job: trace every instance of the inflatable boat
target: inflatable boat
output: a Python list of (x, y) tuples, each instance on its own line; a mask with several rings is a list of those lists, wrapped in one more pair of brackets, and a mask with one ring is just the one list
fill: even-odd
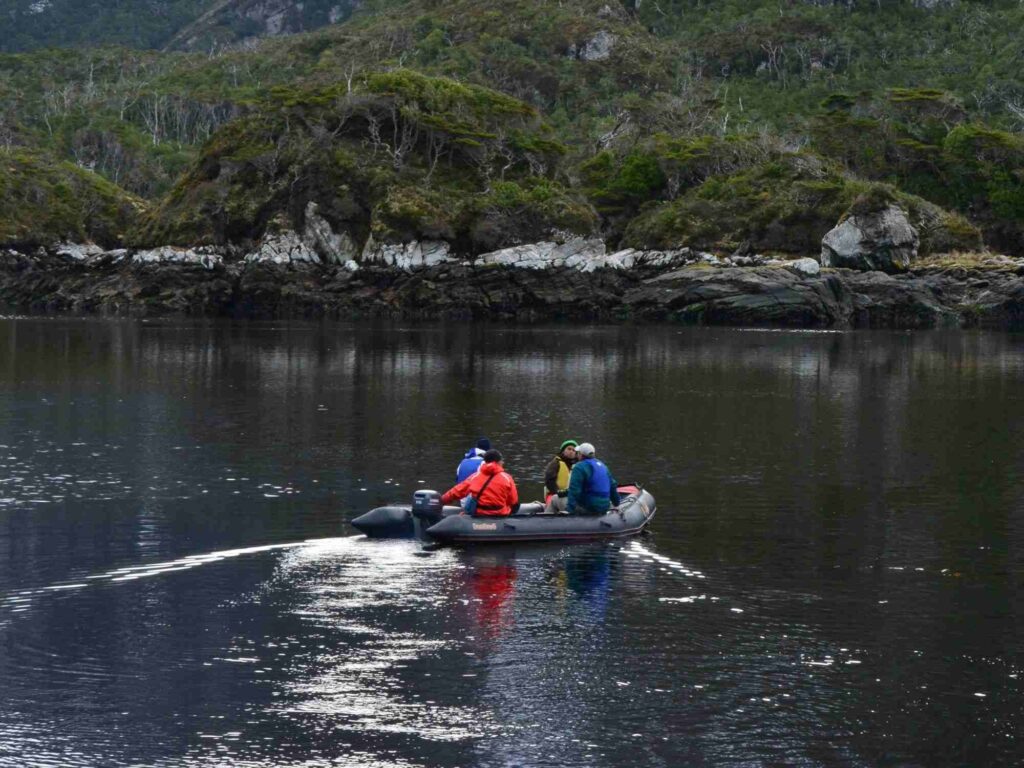
[(638, 486), (620, 486), (621, 505), (603, 516), (583, 516), (545, 513), (542, 502), (522, 504), (516, 514), (504, 517), (463, 515), (461, 507), (441, 506), (439, 495), (432, 491), (417, 491), (411, 505), (391, 505), (375, 509), (353, 520), (351, 525), (371, 538), (421, 538), (447, 544), (496, 543), (550, 541), (591, 541), (618, 538), (638, 534), (648, 525), (656, 510), (654, 496)]

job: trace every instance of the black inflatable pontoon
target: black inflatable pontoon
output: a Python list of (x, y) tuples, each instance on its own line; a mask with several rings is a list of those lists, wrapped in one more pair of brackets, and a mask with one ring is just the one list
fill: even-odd
[(462, 511), (461, 507), (448, 506), (433, 514), (418, 514), (414, 517), (412, 505), (394, 504), (374, 509), (352, 520), (351, 524), (358, 530), (371, 538), (416, 538), (426, 529), (449, 515), (457, 515)]
[[(458, 506), (441, 506), (439, 493), (429, 490), (422, 490), (415, 493), (412, 504), (394, 504), (374, 509), (352, 520), (351, 524), (358, 530), (371, 538), (423, 538), (426, 530), (448, 516), (459, 515), (463, 510)], [(539, 502), (521, 504), (520, 513), (531, 515), (543, 512), (544, 505)]]
[(523, 504), (515, 515), (504, 517), (473, 516), (461, 515), (461, 507), (441, 507), (436, 493), (429, 491), (417, 491), (412, 505), (391, 505), (375, 509), (353, 520), (351, 525), (372, 538), (407, 538), (422, 537), (442, 543), (456, 544), (543, 541), (589, 541), (623, 537), (640, 533), (655, 515), (656, 507), (654, 498), (649, 492), (634, 486), (623, 486), (619, 489), (622, 500), (618, 509), (601, 516), (582, 516), (558, 514), (544, 514), (542, 502)]

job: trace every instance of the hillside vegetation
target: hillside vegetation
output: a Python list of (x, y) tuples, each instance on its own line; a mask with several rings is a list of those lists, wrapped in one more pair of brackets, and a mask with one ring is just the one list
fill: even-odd
[(345, 230), (361, 242), (372, 235), (377, 242), (403, 242), (415, 239), (444, 239), (468, 251), (480, 252), (526, 238), (540, 238), (555, 228), (588, 233), (596, 228), (596, 217), (588, 206), (571, 197), (553, 177), (565, 150), (532, 106), (493, 91), (402, 70), (365, 76), (352, 83), (321, 88), (274, 88), (252, 113), (231, 123), (206, 144), (199, 160), (178, 182), (145, 223), (140, 237), (150, 243), (219, 244), (246, 243), (266, 231), (300, 226), (311, 201), (336, 230)]
[(98, 175), (85, 171), (68, 162), (56, 162), (25, 151), (0, 152), (0, 243), (26, 247), (32, 247), (62, 241), (91, 241), (110, 247), (121, 245), (143, 209), (143, 204)]
[[(0, 152), (25, 152), (73, 163), (153, 204), (132, 235), (139, 242), (250, 242), (272, 227), (299, 226), (309, 201), (358, 239), (445, 238), (468, 252), (538, 237), (550, 229), (601, 233), (614, 243), (729, 249), (744, 244), (771, 251), (814, 252), (822, 235), (857, 203), (886, 196), (912, 212), (931, 250), (989, 247), (1024, 253), (1024, 49), (1018, 44), (1024, 9), (1016, 0), (879, 0), (872, 2), (725, 0), (504, 0), (368, 0), (356, 5), (306, 3), (310, 27), (344, 16), (345, 22), (233, 49), (222, 43), (247, 38), (228, 22), (251, 4), (169, 3), (161, 33), (130, 40), (140, 49), (203, 39), (217, 44), (194, 53), (107, 47), (0, 55)], [(95, 33), (90, 41), (125, 43), (120, 37)], [(55, 33), (40, 43), (76, 43)]]

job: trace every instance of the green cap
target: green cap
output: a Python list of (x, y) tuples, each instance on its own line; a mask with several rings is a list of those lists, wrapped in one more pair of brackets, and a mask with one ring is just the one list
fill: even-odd
[(570, 446), (574, 447), (578, 447), (579, 443), (575, 440), (570, 439), (563, 442), (558, 450), (560, 454), (566, 447)]

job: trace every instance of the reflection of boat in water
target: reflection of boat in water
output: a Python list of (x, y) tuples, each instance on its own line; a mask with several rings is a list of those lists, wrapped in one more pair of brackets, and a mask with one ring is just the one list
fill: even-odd
[(417, 491), (412, 505), (391, 505), (373, 510), (351, 521), (354, 527), (372, 538), (410, 538), (421, 535), (429, 540), (451, 544), (502, 543), (528, 541), (589, 541), (613, 539), (639, 534), (648, 524), (656, 512), (655, 498), (644, 489), (634, 486), (621, 486), (619, 490), (622, 497), (620, 505), (605, 515), (583, 516), (544, 513), (542, 503), (523, 504), (516, 514), (505, 517), (478, 517), (462, 515), (460, 507), (442, 507), (438, 495), (431, 491)]
[(578, 627), (580, 622), (599, 619), (605, 614), (615, 581), (620, 545), (613, 542), (593, 542), (561, 547), (542, 542), (523, 542), (490, 547), (469, 547), (460, 552), (458, 562), (463, 566), (456, 571), (449, 583), (459, 598), (456, 603), (465, 607), (465, 612), (484, 639), (493, 640), (513, 629), (518, 578), (521, 572), (541, 576), (547, 586), (538, 590), (536, 581), (528, 582), (520, 598), (535, 602), (541, 594), (545, 609), (556, 608), (565, 620)]

